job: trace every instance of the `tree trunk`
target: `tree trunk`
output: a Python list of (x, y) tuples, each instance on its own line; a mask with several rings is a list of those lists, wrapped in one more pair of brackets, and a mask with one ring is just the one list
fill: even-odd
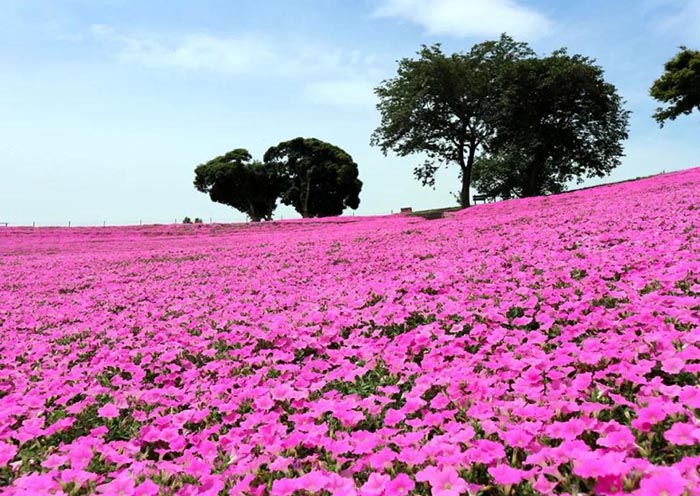
[(311, 177), (312, 169), (308, 169), (306, 176), (306, 189), (303, 200), (302, 205), (302, 210), (301, 214), (303, 218), (308, 218), (311, 216), (309, 210), (310, 197), (311, 189)]
[(254, 206), (252, 203), (249, 203), (249, 216), (251, 220), (251, 222), (260, 222), (261, 219)]
[(535, 158), (526, 169), (523, 184), (522, 193), (522, 197), (530, 197), (542, 195), (542, 186), (540, 183), (540, 162), (538, 158)]
[(460, 205), (464, 208), (470, 207), (470, 196), (469, 198), (472, 171), (475, 158), (476, 146), (475, 144), (470, 144), (469, 151), (465, 164), (465, 160), (463, 147), (460, 149), (458, 158), (461, 170), (461, 176), (462, 182), (460, 194)]

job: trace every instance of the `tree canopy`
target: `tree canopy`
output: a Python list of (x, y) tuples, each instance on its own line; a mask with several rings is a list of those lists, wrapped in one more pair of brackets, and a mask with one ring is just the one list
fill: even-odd
[(667, 104), (667, 107), (658, 107), (653, 116), (662, 127), (666, 120), (674, 120), (681, 115), (687, 115), (696, 110), (700, 110), (700, 51), (681, 47), (679, 53), (665, 64), (662, 76), (654, 82), (650, 90), (650, 95), (660, 102)]
[(212, 201), (230, 206), (248, 215), (252, 221), (271, 220), (283, 183), (276, 170), (258, 161), (253, 160), (247, 149), (238, 148), (196, 167), (194, 184), (196, 189), (204, 193), (208, 193)]
[(614, 86), (604, 81), (602, 68), (594, 64), (593, 60), (580, 55), (570, 55), (562, 48), (546, 57), (531, 57), (513, 62), (503, 69), (493, 123), (498, 132), (491, 141), (489, 151), (477, 164), (476, 183), (480, 191), (506, 198), (515, 196), (524, 197), (560, 192), (565, 189), (567, 182), (576, 179), (580, 182), (583, 177), (603, 177), (619, 164), (623, 152), (622, 141), (627, 138), (629, 114), (623, 107), (623, 103)]
[(283, 182), (280, 197), (283, 204), (292, 206), (305, 218), (341, 215), (345, 208), (356, 209), (360, 204), (359, 195), (363, 184), (358, 177), (358, 167), (349, 154), (335, 145), (313, 138), (303, 138), (299, 137), (279, 144), (268, 149), (264, 156), (264, 160), (267, 166), (273, 169)]
[(570, 179), (605, 175), (618, 164), (622, 151), (621, 141), (627, 137), (628, 112), (624, 108), (614, 86), (604, 81), (602, 69), (584, 56), (567, 54), (563, 48), (546, 57), (538, 57), (529, 46), (502, 34), (500, 40), (475, 44), (469, 52), (445, 55), (439, 45), (423, 46), (416, 59), (405, 58), (399, 61), (397, 76), (384, 82), (375, 90), (382, 122), (372, 135), (371, 144), (380, 147), (385, 154), (390, 150), (401, 156), (424, 153), (428, 158), (414, 169), (414, 174), (424, 185), (433, 186), (436, 172), (442, 165), (454, 163), (459, 166), (461, 181), (459, 200), (462, 206), (469, 206), (469, 191), (473, 174), (481, 191), (502, 196), (527, 196), (560, 191)]
[(503, 67), (512, 61), (534, 55), (525, 43), (516, 42), (504, 34), (498, 41), (489, 41), (476, 45), (467, 53), (444, 54), (440, 45), (423, 46), (416, 59), (404, 58), (399, 63), (397, 76), (384, 82), (374, 90), (380, 100), (377, 107), (381, 114), (381, 123), (372, 135), (371, 144), (380, 147), (385, 155), (390, 149), (401, 157), (424, 152), (428, 158), (414, 169), (414, 174), (424, 185), (433, 186), (436, 172), (442, 165), (455, 164), (459, 166), (461, 185), (459, 200), (462, 206), (468, 206), (472, 168), (479, 148), (487, 148), (494, 133), (491, 115), (495, 98), (498, 93), (498, 78)]

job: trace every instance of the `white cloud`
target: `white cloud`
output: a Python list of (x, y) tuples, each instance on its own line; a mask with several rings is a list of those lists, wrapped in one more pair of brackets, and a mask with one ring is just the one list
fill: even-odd
[(656, 7), (651, 13), (656, 21), (657, 30), (663, 33), (676, 36), (684, 42), (700, 43), (700, 0), (656, 0), (652, 5)]
[(346, 80), (337, 80), (333, 81), (326, 81), (316, 82), (308, 85), (305, 90), (306, 97), (313, 102), (333, 106), (364, 106), (370, 108), (376, 103), (376, 98), (373, 91), (374, 85), (366, 81)]
[(275, 62), (276, 55), (267, 42), (253, 36), (219, 37), (203, 34), (192, 34), (179, 37), (168, 37), (153, 35), (144, 35), (122, 34), (110, 26), (102, 25), (95, 25), (90, 29), (93, 35), (116, 46), (118, 59), (122, 61), (136, 63), (149, 67), (165, 67), (186, 69), (209, 70), (230, 73), (241, 73), (259, 65), (268, 65)]
[(345, 51), (315, 43), (280, 40), (254, 34), (244, 34), (233, 36), (217, 36), (209, 34), (188, 34), (180, 36), (169, 36), (154, 34), (124, 34), (107, 25), (93, 25), (90, 31), (92, 35), (113, 47), (120, 61), (156, 68), (169, 68), (187, 70), (201, 70), (233, 74), (265, 73), (280, 76), (308, 76), (317, 75), (345, 77), (369, 66), (368, 58), (355, 51)]
[(382, 0), (382, 4), (374, 12), (375, 17), (396, 18), (420, 25), (431, 35), (447, 35), (457, 37), (486, 36), (497, 36), (504, 32), (518, 38), (535, 38), (545, 34), (552, 28), (552, 22), (544, 15), (534, 10), (521, 5), (514, 0)]
[(114, 33), (114, 29), (111, 26), (103, 24), (95, 24), (91, 26), (90, 31), (94, 35), (103, 37), (108, 36)]
[(131, 62), (135, 62), (148, 66), (176, 67), (186, 69), (206, 69), (224, 72), (241, 73), (256, 65), (266, 65), (275, 60), (275, 55), (264, 43), (253, 38), (218, 38), (206, 35), (189, 35), (175, 43), (169, 43), (151, 39), (128, 39), (119, 55), (120, 59)]
[(200, 70), (226, 74), (246, 75), (265, 74), (277, 77), (303, 79), (304, 98), (314, 103), (333, 106), (373, 106), (375, 102), (372, 80), (379, 78), (374, 66), (374, 56), (355, 50), (341, 50), (316, 43), (283, 41), (254, 35), (247, 35), (220, 37), (207, 34), (189, 34), (181, 36), (168, 36), (153, 34), (123, 34), (111, 26), (99, 24), (91, 27), (90, 34), (115, 51), (116, 58), (121, 62), (136, 64), (146, 67), (185, 70)]

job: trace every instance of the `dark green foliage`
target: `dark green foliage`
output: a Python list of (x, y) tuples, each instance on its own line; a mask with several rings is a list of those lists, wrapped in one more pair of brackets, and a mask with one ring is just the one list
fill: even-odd
[(329, 143), (313, 138), (303, 138), (299, 137), (279, 144), (268, 149), (264, 156), (265, 165), (273, 170), (283, 181), (280, 193), (281, 202), (286, 205), (292, 205), (304, 218), (313, 217), (338, 216), (346, 208), (356, 209), (360, 204), (359, 195), (363, 184), (358, 178), (358, 167), (350, 155), (340, 148)]
[(390, 150), (402, 157), (422, 152), (428, 156), (425, 162), (414, 169), (414, 174), (424, 185), (433, 186), (436, 172), (441, 166), (455, 163), (459, 166), (461, 179), (460, 205), (469, 207), (469, 191), (472, 169), (478, 149), (486, 147), (494, 134), (491, 115), (498, 91), (498, 77), (504, 66), (515, 60), (532, 56), (532, 50), (525, 44), (516, 42), (504, 34), (498, 41), (488, 41), (474, 46), (469, 52), (445, 55), (439, 45), (423, 46), (416, 59), (405, 58), (400, 61), (396, 78), (383, 81), (375, 91), (380, 101), (377, 107), (381, 114), (381, 124), (372, 134), (371, 144), (380, 147), (385, 154)]
[(236, 149), (198, 166), (195, 170), (195, 177), (194, 184), (197, 190), (208, 194), (213, 201), (230, 206), (248, 215), (252, 221), (271, 220), (281, 188), (283, 183), (276, 170), (258, 161), (254, 161), (248, 151), (244, 149)]
[(622, 102), (614, 86), (604, 81), (603, 72), (591, 59), (578, 55), (569, 56), (563, 48), (546, 57), (538, 57), (528, 46), (504, 35), (497, 41), (488, 41), (474, 46), (469, 52), (445, 55), (439, 45), (421, 48), (418, 59), (401, 59), (396, 78), (385, 81), (375, 91), (380, 101), (377, 107), (381, 114), (381, 124), (372, 134), (371, 144), (380, 147), (385, 154), (390, 150), (401, 156), (424, 152), (428, 159), (414, 169), (414, 174), (424, 185), (433, 186), (436, 172), (442, 165), (457, 163), (460, 169), (461, 187), (459, 198), (461, 206), (469, 206), (469, 188), (473, 179), (481, 193), (504, 198), (538, 195), (563, 191), (568, 181), (585, 177), (603, 177), (618, 165), (622, 150), (621, 141), (626, 138), (629, 113), (622, 108)]
[(691, 50), (685, 47), (680, 47), (680, 52), (665, 64), (662, 76), (654, 82), (650, 90), (650, 95), (657, 100), (668, 105), (666, 108), (658, 107), (653, 116), (662, 127), (667, 119), (674, 120), (681, 115), (688, 115), (694, 110), (700, 110), (700, 50)]
[(563, 48), (546, 57), (532, 57), (516, 61), (503, 68), (493, 124), (498, 131), (487, 154), (477, 164), (476, 183), (480, 191), (506, 198), (533, 196), (564, 191), (567, 182), (575, 179), (581, 182), (583, 177), (603, 177), (619, 164), (623, 152), (622, 141), (627, 138), (629, 114), (623, 107), (623, 103), (614, 86), (604, 81), (602, 68), (594, 64), (593, 60), (580, 55), (570, 55)]
[(186, 216), (183, 220), (182, 223), (185, 224), (190, 224), (192, 223), (192, 219), (191, 221), (190, 217)]
[[(508, 153), (502, 151), (500, 155), (481, 155), (475, 162), (472, 179), (475, 186), (479, 192), (486, 195), (508, 199), (519, 197), (523, 180), (518, 173), (519, 165), (525, 162), (525, 158), (521, 156), (515, 151)], [(554, 184), (549, 184), (549, 192), (556, 193)]]

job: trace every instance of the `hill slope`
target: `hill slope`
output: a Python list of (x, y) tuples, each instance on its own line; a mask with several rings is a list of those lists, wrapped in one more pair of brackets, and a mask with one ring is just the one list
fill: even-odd
[(336, 495), (453, 494), (609, 494), (676, 494), (699, 486), (700, 436), (700, 169), (562, 195), (482, 205), (433, 221), (401, 216), (285, 222), (264, 225), (5, 230), (0, 235), (0, 485), (9, 485), (8, 494), (71, 493), (156, 494), (160, 485), (167, 494), (292, 494), (299, 489)]

